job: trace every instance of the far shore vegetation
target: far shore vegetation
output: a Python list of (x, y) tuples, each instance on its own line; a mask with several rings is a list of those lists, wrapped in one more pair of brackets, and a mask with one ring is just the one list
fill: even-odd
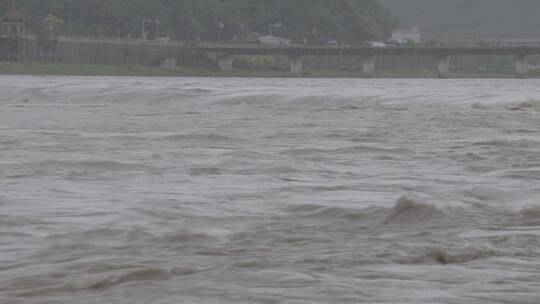
[(27, 30), (39, 35), (39, 31), (49, 31), (51, 24), (60, 31), (62, 35), (75, 36), (139, 38), (143, 36), (151, 40), (155, 37), (169, 37), (173, 40), (182, 41), (193, 41), (197, 40), (219, 42), (231, 41), (235, 38), (242, 41), (251, 41), (270, 32), (299, 43), (306, 39), (313, 43), (325, 43), (330, 39), (352, 43), (359, 43), (366, 40), (381, 39), (389, 34), (396, 23), (389, 12), (375, 0), (274, 0), (268, 1), (252, 0), (70, 0), (8, 0), (0, 2), (0, 15), (13, 5), (28, 18)]

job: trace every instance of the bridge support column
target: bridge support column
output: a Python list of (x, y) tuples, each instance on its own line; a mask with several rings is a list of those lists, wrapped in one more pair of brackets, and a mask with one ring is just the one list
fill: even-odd
[(363, 75), (367, 77), (373, 77), (375, 73), (376, 69), (376, 58), (372, 56), (368, 57), (364, 57), (362, 61)]
[(218, 67), (220, 71), (225, 72), (231, 72), (233, 69), (233, 56), (226, 53), (214, 52), (208, 52), (204, 55), (213, 62)]
[(217, 60), (219, 68), (222, 72), (232, 72), (233, 68), (233, 58), (232, 56), (228, 56), (226, 57), (218, 58)]
[(439, 56), (437, 63), (438, 73), (438, 77), (442, 79), (447, 78), (449, 77), (450, 73), (450, 57), (448, 56), (442, 55), (444, 56)]
[(526, 78), (528, 75), (528, 65), (527, 56), (523, 55), (520, 55), (516, 57), (515, 56), (514, 63), (516, 75), (517, 78)]
[(164, 68), (175, 69), (177, 66), (177, 61), (176, 57), (167, 57), (163, 59), (162, 66)]
[(292, 75), (301, 76), (303, 75), (303, 57), (301, 56), (289, 56), (290, 72)]

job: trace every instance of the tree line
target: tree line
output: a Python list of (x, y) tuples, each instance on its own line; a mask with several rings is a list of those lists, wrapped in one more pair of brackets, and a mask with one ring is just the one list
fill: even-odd
[(62, 31), (66, 35), (74, 35), (141, 38), (144, 24), (147, 33), (155, 37), (168, 37), (179, 40), (229, 41), (233, 40), (248, 41), (268, 34), (272, 31), (275, 35), (286, 37), (296, 42), (309, 41), (318, 43), (333, 40), (349, 43), (355, 43), (371, 39), (382, 39), (387, 36), (393, 25), (391, 15), (374, 0), (16, 0), (0, 0), (0, 8), (5, 12), (14, 2), (20, 11), (30, 18), (30, 30), (39, 31), (42, 26), (43, 19), (50, 14), (57, 16), (64, 21)]

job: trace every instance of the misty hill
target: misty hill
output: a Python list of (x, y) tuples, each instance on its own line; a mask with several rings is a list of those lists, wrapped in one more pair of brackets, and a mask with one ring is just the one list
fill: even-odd
[(305, 40), (322, 42), (332, 39), (350, 42), (356, 42), (384, 35), (391, 29), (391, 17), (375, 0), (16, 0), (0, 0), (0, 8), (4, 13), (13, 2), (27, 15), (31, 17), (33, 30), (39, 29), (41, 20), (50, 12), (65, 20), (63, 34), (99, 36), (138, 37), (142, 36), (142, 20), (154, 20), (145, 23), (146, 29), (156, 36), (169, 36), (174, 39), (189, 40), (230, 41), (235, 37), (241, 41), (258, 35), (268, 35), (271, 23), (277, 26), (273, 27), (275, 34), (291, 38), (297, 42)]
[(385, 5), (403, 26), (419, 26), (429, 37), (460, 38), (525, 38), (540, 39), (540, 1), (536, 0), (378, 0), (380, 4)]

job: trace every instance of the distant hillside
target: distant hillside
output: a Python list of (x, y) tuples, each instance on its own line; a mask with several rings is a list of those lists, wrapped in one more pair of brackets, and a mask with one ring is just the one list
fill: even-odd
[(261, 35), (267, 35), (272, 27), (274, 34), (290, 38), (297, 42), (307, 41), (324, 43), (332, 39), (348, 42), (357, 42), (369, 39), (377, 39), (389, 32), (391, 25), (390, 15), (374, 0), (147, 0), (0, 0), (0, 15), (4, 14), (11, 5), (16, 5), (20, 11), (31, 19), (30, 31), (39, 31), (44, 17), (51, 13), (64, 20), (62, 34), (101, 36), (138, 37), (142, 36), (142, 23), (149, 37), (169, 36), (174, 39), (185, 40), (228, 41), (235, 39), (244, 40)]
[(383, 5), (387, 7), (402, 26), (419, 26), (428, 37), (452, 38), (528, 38), (540, 40), (540, 0), (377, 0)]

